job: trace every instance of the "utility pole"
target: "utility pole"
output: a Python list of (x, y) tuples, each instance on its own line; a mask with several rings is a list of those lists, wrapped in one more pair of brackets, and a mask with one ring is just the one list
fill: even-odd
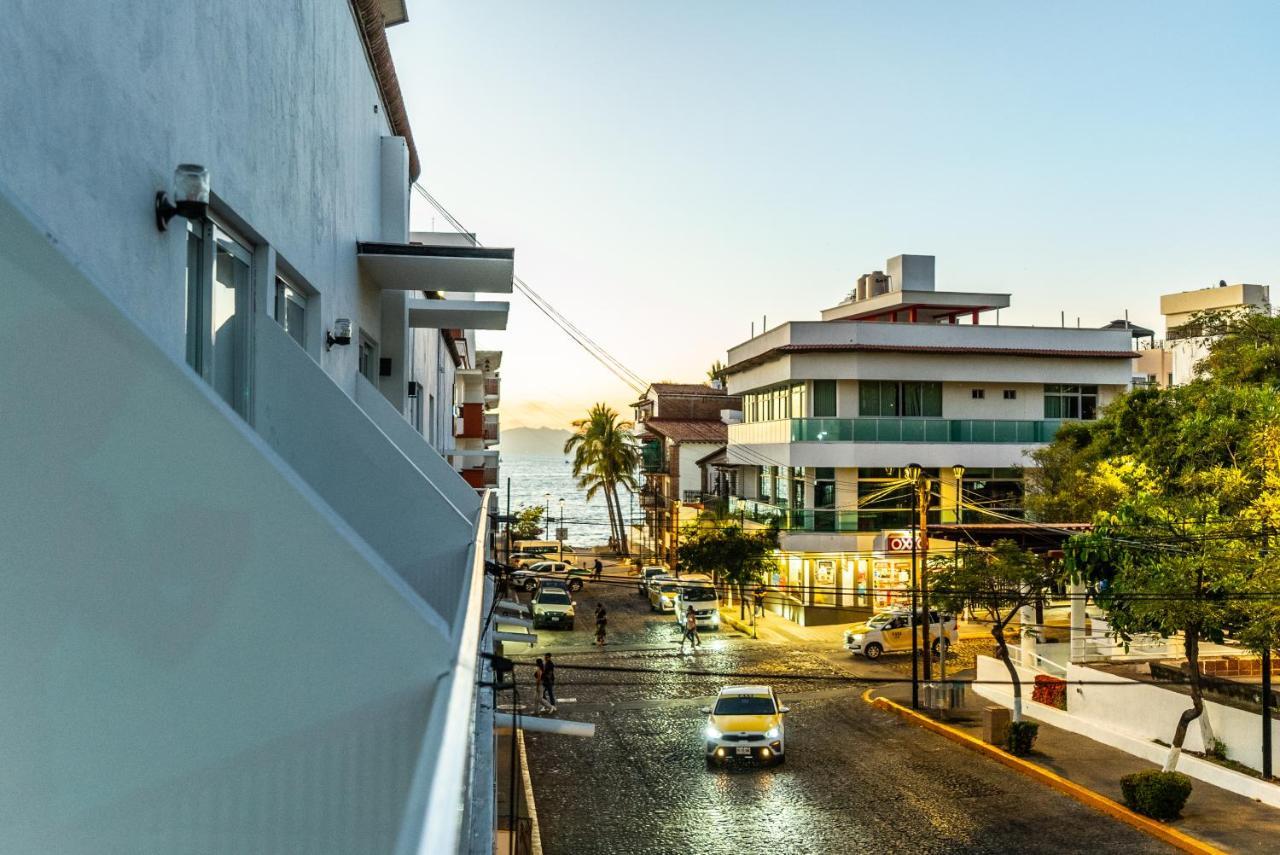
[(1272, 758), (1271, 697), (1272, 691), (1271, 668), (1271, 656), (1270, 639), (1263, 650), (1261, 658), (1262, 700), (1262, 772), (1264, 778), (1270, 778), (1272, 774)]
[(917, 487), (918, 493), (917, 505), (919, 514), (918, 526), (919, 530), (918, 538), (913, 538), (913, 549), (919, 550), (919, 578), (921, 602), (921, 628), (923, 635), (922, 659), (923, 663), (923, 679), (928, 683), (931, 679), (931, 625), (928, 592), (928, 511), (930, 503), (930, 480), (922, 474), (918, 479)]
[(919, 635), (916, 629), (916, 617), (918, 612), (917, 519), (917, 507), (919, 495), (916, 485), (922, 468), (917, 464), (909, 464), (906, 470), (907, 477), (911, 484), (911, 575), (910, 579), (911, 589), (910, 603), (911, 613), (909, 624), (911, 628), (912, 656), (912, 678), (911, 705), (914, 710), (919, 710), (919, 680), (920, 676)]

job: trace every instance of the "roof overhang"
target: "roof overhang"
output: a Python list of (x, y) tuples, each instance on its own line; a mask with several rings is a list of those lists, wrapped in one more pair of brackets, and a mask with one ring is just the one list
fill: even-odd
[(1110, 359), (1136, 359), (1140, 354), (1130, 350), (1118, 350), (1112, 351), (1039, 348), (983, 347), (914, 345), (908, 344), (833, 343), (829, 344), (790, 344), (777, 347), (725, 367), (725, 374), (734, 374), (768, 361), (779, 356), (801, 353), (892, 353), (965, 356), (980, 355), (1033, 358)]
[(919, 321), (931, 322), (974, 313), (979, 313), (1010, 306), (1010, 295), (994, 293), (924, 291), (908, 290), (888, 292), (861, 300), (853, 301), (823, 310), (820, 317), (825, 321), (840, 320), (865, 320), (881, 318), (888, 319), (896, 313), (910, 313), (914, 311)]
[(479, 293), (513, 293), (514, 250), (489, 247), (362, 242), (357, 244), (359, 268), (376, 287), (383, 290), (436, 291)]
[(508, 324), (509, 302), (412, 298), (407, 301), (409, 327), (417, 329), (450, 329), (505, 330)]
[(384, 27), (390, 27), (408, 22), (407, 5), (406, 0), (379, 0), (379, 6), (382, 14)]

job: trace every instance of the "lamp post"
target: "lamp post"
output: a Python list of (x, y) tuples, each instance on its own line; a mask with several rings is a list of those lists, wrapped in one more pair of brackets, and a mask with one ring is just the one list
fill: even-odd
[[(550, 533), (551, 519), (550, 512), (551, 494), (548, 492), (544, 492), (544, 529), (548, 535)], [(549, 536), (545, 539), (551, 539)]]
[[(962, 481), (965, 470), (965, 466), (957, 464), (951, 467), (954, 480), (955, 502), (954, 523), (958, 526), (960, 522)], [(939, 679), (947, 693), (947, 698), (951, 697), (950, 693), (946, 686), (946, 663), (948, 642), (945, 631), (945, 625), (940, 623)], [(958, 568), (958, 557), (959, 535), (955, 537), (953, 562)]]
[(911, 575), (910, 579), (911, 589), (911, 615), (910, 619), (912, 646), (912, 709), (919, 709), (920, 652), (919, 647), (919, 634), (916, 628), (916, 620), (918, 613), (918, 577), (916, 535), (918, 495), (917, 485), (922, 469), (918, 464), (911, 463), (905, 469), (906, 478), (911, 484)]
[(565, 499), (559, 498), (559, 524), (556, 531), (559, 548), (559, 561), (564, 562), (563, 549), (564, 511)]

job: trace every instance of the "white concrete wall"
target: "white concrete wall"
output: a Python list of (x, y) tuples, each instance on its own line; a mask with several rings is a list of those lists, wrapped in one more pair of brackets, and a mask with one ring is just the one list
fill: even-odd
[[(949, 467), (958, 463), (970, 467), (1008, 467), (1029, 465), (1028, 453), (1041, 446), (1033, 444), (1001, 443), (898, 443), (810, 442), (798, 443), (739, 441), (735, 426), (731, 426), (727, 456), (730, 462), (745, 464), (759, 464), (762, 455), (780, 465), (811, 467), (842, 466), (865, 467), (902, 467), (914, 461), (926, 467)], [(761, 428), (775, 423), (760, 423)]]
[[(170, 190), (177, 163), (196, 162), (210, 169), (213, 192), (319, 292), (325, 330), (335, 317), (349, 317), (378, 336), (378, 302), (357, 286), (355, 241), (377, 239), (381, 231), (380, 144), (390, 130), (351, 10), (346, 2), (303, 3), (273, 0), (255, 3), (175, 4), (166, 0), (133, 0), (127, 4), (77, 0), (50, 4), (33, 0), (6, 3), (0, 46), (5, 62), (0, 94), (0, 179), (85, 266), (86, 272), (131, 314), (168, 355), (181, 359), (184, 353), (185, 220), (175, 219), (165, 234), (154, 228), (153, 199), (156, 190)], [(320, 353), (320, 364), (351, 394), (358, 359), (355, 346)]]
[(683, 498), (684, 491), (702, 491), (701, 471), (696, 461), (714, 451), (719, 447), (719, 443), (707, 443), (685, 442), (679, 445), (679, 498)]
[[(308, 481), (419, 595), (447, 621), (454, 622), (463, 587), (466, 556), (472, 542), (475, 521), (452, 503), (337, 385), (333, 384), (278, 325), (260, 324), (255, 338), (259, 368), (255, 376), (254, 425), (271, 446)], [(324, 425), (323, 432), (310, 430), (314, 425)]]
[[(1066, 681), (1077, 684), (1067, 686), (1067, 712), (1029, 701), (1036, 672), (1030, 668), (1018, 667), (1023, 686), (1024, 715), (1115, 747), (1155, 763), (1163, 763), (1169, 749), (1153, 740), (1171, 741), (1181, 712), (1190, 707), (1190, 696), (1079, 665), (1067, 665)], [(1261, 769), (1261, 716), (1209, 701), (1204, 704), (1215, 736), (1227, 743), (1228, 757), (1256, 769)], [(1185, 754), (1180, 757), (1177, 771), (1280, 808), (1280, 787)], [(978, 656), (975, 692), (985, 698), (1010, 707), (1013, 701), (1004, 664), (990, 657)], [(1200, 726), (1194, 722), (1188, 729), (1184, 745), (1187, 750), (1203, 751)], [(1273, 744), (1273, 763), (1280, 764), (1280, 745)], [(1100, 682), (1116, 685), (1093, 685)]]
[[(406, 814), (424, 813), (427, 777), (415, 782), (414, 769), (448, 648), (449, 629), (348, 525), (178, 358), (168, 355), (83, 274), (97, 259), (66, 258), (63, 247), (15, 207), (0, 180), (0, 315), (11, 323), (0, 343), (1, 458), (10, 488), (0, 492), (0, 559), (5, 582), (0, 604), (0, 755), (0, 852), (131, 853), (392, 851)], [(82, 49), (83, 38), (59, 46), (63, 53)], [(146, 31), (153, 23), (132, 17), (132, 25)], [(39, 42), (39, 27), (24, 33)]]

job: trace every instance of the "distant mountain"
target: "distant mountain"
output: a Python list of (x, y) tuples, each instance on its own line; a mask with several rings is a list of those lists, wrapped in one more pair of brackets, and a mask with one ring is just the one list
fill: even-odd
[(532, 455), (558, 455), (563, 453), (564, 442), (573, 434), (567, 430), (551, 428), (521, 428), (500, 431), (499, 449), (503, 455), (519, 454)]

